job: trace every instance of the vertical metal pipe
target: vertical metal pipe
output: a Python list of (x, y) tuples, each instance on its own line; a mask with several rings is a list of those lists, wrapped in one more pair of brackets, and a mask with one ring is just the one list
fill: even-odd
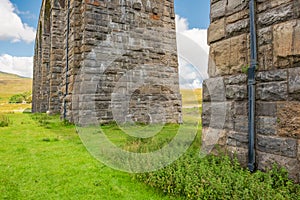
[(69, 62), (69, 36), (70, 20), (70, 0), (68, 0), (67, 7), (67, 24), (66, 41), (66, 65), (65, 80), (66, 84), (65, 88), (64, 103), (64, 110), (63, 115), (64, 121), (66, 118), (67, 107), (66, 98), (68, 94), (68, 78)]
[(257, 46), (256, 35), (255, 4), (256, 4), (255, 0), (250, 0), (249, 4), (250, 16), (250, 50), (251, 54), (250, 56), (251, 60), (250, 62), (250, 66), (248, 70), (248, 137), (249, 141), (248, 152), (248, 168), (251, 173), (255, 170), (255, 71), (257, 64)]

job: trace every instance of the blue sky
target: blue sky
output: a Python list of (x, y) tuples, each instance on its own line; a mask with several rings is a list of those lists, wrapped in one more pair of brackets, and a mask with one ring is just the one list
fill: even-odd
[[(12, 72), (26, 76), (30, 76), (30, 72), (22, 73), (29, 70), (27, 65), (30, 65), (34, 50), (34, 40), (40, 8), (42, 0), (0, 0), (0, 71)], [(181, 33), (194, 40), (195, 42), (204, 44), (206, 40), (206, 30), (209, 24), (209, 10), (210, 0), (175, 0), (175, 12), (177, 16), (176, 23), (180, 22), (180, 29)], [(9, 67), (16, 69), (10, 71)], [(13, 25), (17, 25), (14, 30)], [(18, 71), (18, 67), (23, 69)], [(28, 67), (32, 70), (32, 66)], [(21, 66), (14, 66), (19, 65)]]
[[(16, 14), (21, 18), (22, 22), (27, 24), (35, 29), (36, 29), (39, 13), (40, 8), (42, 0), (12, 0), (10, 1), (16, 8)], [(20, 42), (16, 42), (12, 43), (11, 41), (4, 40), (0, 40), (0, 55), (3, 54), (8, 54), (14, 56), (33, 56), (34, 42), (27, 43), (22, 41)], [(0, 27), (1, 29), (1, 24)]]

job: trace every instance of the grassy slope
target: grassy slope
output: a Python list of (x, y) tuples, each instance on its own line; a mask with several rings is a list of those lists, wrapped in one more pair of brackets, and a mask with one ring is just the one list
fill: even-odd
[(62, 126), (61, 122), (58, 122), (58, 117), (54, 119), (54, 123), (45, 127), (40, 125), (37, 120), (33, 119), (31, 114), (8, 114), (13, 123), (10, 127), (0, 128), (0, 199), (102, 199), (162, 199), (174, 199), (174, 198), (166, 196), (154, 189), (150, 188), (134, 179), (129, 174), (113, 170), (103, 165), (92, 157), (86, 150), (75, 131), (74, 126)]
[(202, 89), (200, 88), (198, 89), (193, 90), (187, 89), (181, 89), (180, 91), (182, 95), (182, 101), (183, 107), (199, 107), (201, 106), (202, 94)]
[(15, 110), (23, 110), (30, 107), (30, 105), (18, 104), (8, 104), (9, 97), (13, 96), (11, 95), (22, 93), (27, 91), (31, 91), (32, 87), (32, 79), (28, 78), (24, 78), (13, 74), (11, 74), (0, 72), (0, 112), (6, 111), (4, 112)]

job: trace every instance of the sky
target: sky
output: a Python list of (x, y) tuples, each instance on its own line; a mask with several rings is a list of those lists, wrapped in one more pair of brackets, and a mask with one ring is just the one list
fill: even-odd
[[(0, 0), (0, 71), (12, 73), (27, 77), (32, 77), (32, 73), (34, 48), (35, 34), (42, 0)], [(208, 77), (206, 73), (207, 65), (208, 49), (209, 49), (206, 43), (207, 39), (207, 30), (209, 23), (209, 10), (210, 0), (174, 0), (176, 17), (177, 45), (179, 61), (180, 85), (183, 88), (196, 87), (200, 87), (202, 80)]]

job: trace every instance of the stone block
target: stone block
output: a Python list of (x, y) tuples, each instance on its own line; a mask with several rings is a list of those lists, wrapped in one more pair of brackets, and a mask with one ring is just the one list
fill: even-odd
[(269, 26), (273, 24), (279, 23), (287, 20), (293, 18), (294, 14), (294, 11), (293, 4), (286, 4), (288, 5), (283, 5), (259, 14), (258, 15), (257, 24), (258, 22), (258, 28), (263, 27)]
[(278, 155), (292, 158), (296, 158), (297, 156), (297, 146), (298, 144), (296, 139), (286, 138), (275, 137), (267, 136), (257, 135), (257, 150), (267, 153)]
[(299, 160), (298, 160), (294, 158), (290, 158), (283, 156), (277, 155), (270, 153), (268, 153), (257, 151), (257, 157), (256, 155), (257, 161), (257, 166), (259, 170), (263, 170), (264, 171), (272, 168), (274, 164), (277, 164), (282, 167), (286, 168), (289, 174), (289, 177), (293, 179), (297, 182), (299, 182), (300, 173), (299, 175), (300, 164)]
[(296, 138), (300, 139), (300, 103), (298, 102), (286, 102), (278, 104), (278, 110), (277, 114), (278, 122), (278, 132), (279, 136)]
[(226, 88), (226, 97), (227, 99), (238, 100), (238, 101), (243, 100), (247, 98), (247, 85), (227, 85)]
[(233, 23), (240, 20), (245, 19), (247, 19), (249, 15), (249, 14), (248, 10), (241, 10), (241, 11), (226, 17), (226, 22), (229, 23)]
[(249, 19), (243, 19), (236, 22), (232, 23), (226, 25), (226, 36), (228, 37), (238, 35), (245, 32), (245, 29), (246, 31), (248, 27), (249, 29)]
[(235, 13), (247, 8), (249, 2), (248, 0), (244, 1), (246, 0), (231, 0), (227, 2), (226, 11), (226, 15), (231, 15), (229, 14)]
[(227, 39), (211, 44), (210, 51), (209, 65), (208, 72), (211, 77), (226, 75), (231, 75), (236, 74), (241, 72), (242, 67), (248, 65), (249, 54), (248, 49), (249, 39), (246, 33), (242, 35), (238, 36)]
[(291, 21), (279, 24), (274, 26), (273, 31), (274, 38), (273, 42), (274, 50), (274, 64), (278, 66), (279, 65), (280, 67), (280, 58), (286, 58), (290, 56), (295, 56), (300, 55), (300, 41), (299, 43), (300, 35), (300, 20), (293, 20)]
[(248, 147), (248, 133), (242, 133), (231, 131), (228, 134), (227, 140), (226, 144), (230, 146), (237, 147), (241, 147), (247, 149)]
[(263, 117), (259, 116), (261, 117), (257, 117), (256, 124), (256, 133), (263, 135), (276, 135), (277, 131), (277, 117)]
[(292, 68), (288, 70), (289, 74), (288, 84), (289, 88), (289, 93), (295, 93), (299, 94), (300, 92), (300, 67), (296, 68)]
[(215, 129), (208, 127), (210, 128), (203, 128), (202, 131), (202, 138), (201, 153), (202, 155), (206, 155), (216, 151), (216, 146), (219, 146), (224, 147), (226, 143), (226, 139), (227, 131), (225, 130), (219, 129)]
[(226, 7), (227, 1), (228, 0), (218, 0), (220, 1), (212, 2), (211, 6), (210, 13), (211, 20), (212, 22), (224, 16), (225, 14)]
[(248, 159), (248, 152), (247, 148), (236, 147), (232, 146), (227, 146), (227, 152), (231, 158), (237, 158), (242, 167), (247, 167)]
[(277, 103), (271, 102), (265, 102), (260, 101), (256, 102), (256, 115), (259, 116), (267, 116), (272, 117), (277, 116)]
[(277, 82), (263, 83), (257, 84), (257, 86), (256, 90), (257, 94), (256, 98), (257, 100), (270, 101), (275, 101), (286, 100), (287, 98), (287, 82), (283, 81), (285, 82)]
[(209, 44), (213, 42), (217, 41), (225, 37), (225, 18), (221, 18), (220, 20), (216, 20), (216, 21), (210, 24), (208, 31), (208, 42)]
[(273, 37), (273, 33), (272, 26), (268, 26), (270, 27), (265, 27), (258, 30), (257, 37), (258, 37), (257, 40), (259, 46), (271, 44), (272, 42)]
[(205, 100), (217, 102), (221, 101), (225, 101), (226, 98), (224, 80), (222, 77), (217, 77), (219, 78), (212, 78), (204, 80), (204, 88), (203, 92), (204, 96), (203, 95), (204, 99)]
[(260, 82), (264, 82), (281, 81), (287, 81), (287, 70), (285, 69), (280, 69), (282, 70), (278, 70), (266, 71), (258, 72), (256, 76), (256, 80)]
[(234, 124), (234, 128), (233, 130), (237, 132), (248, 132), (248, 116), (246, 115), (235, 115), (234, 118), (233, 122)]
[(231, 102), (205, 102), (203, 103), (202, 114), (202, 122), (203, 126), (208, 127), (220, 129), (222, 128), (227, 129), (233, 129), (233, 117), (232, 113), (233, 107), (233, 103)]
[(234, 75), (225, 77), (224, 79), (224, 83), (227, 85), (245, 84), (247, 83), (247, 75), (245, 74), (237, 74), (239, 75)]
[(234, 109), (233, 114), (234, 116), (239, 115), (246, 115), (248, 112), (248, 102), (246, 101), (235, 101), (234, 104)]

